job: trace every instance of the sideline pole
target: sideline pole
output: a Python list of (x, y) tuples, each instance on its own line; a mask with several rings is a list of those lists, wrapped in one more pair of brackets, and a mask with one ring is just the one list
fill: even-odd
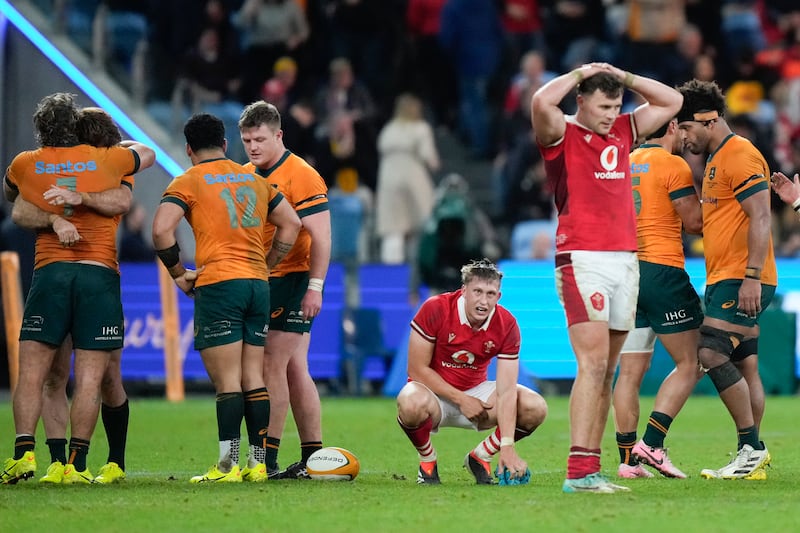
[(173, 281), (169, 273), (160, 261), (156, 261), (158, 267), (163, 330), (164, 334), (164, 353), (165, 361), (166, 399), (174, 402), (183, 401), (185, 397), (182, 363), (180, 351), (180, 324), (178, 307), (177, 292)]
[(18, 252), (10, 251), (0, 252), (0, 269), (2, 276), (2, 303), (4, 312), (9, 368), (9, 376), (10, 390), (13, 396), (17, 383), (19, 370), (19, 335), (21, 328), (23, 308), (23, 303)]

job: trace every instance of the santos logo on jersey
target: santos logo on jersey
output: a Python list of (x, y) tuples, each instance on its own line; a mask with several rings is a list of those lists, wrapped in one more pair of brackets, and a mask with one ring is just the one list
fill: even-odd
[(73, 163), (70, 160), (62, 163), (46, 163), (42, 161), (35, 162), (35, 174), (67, 174), (80, 173), (88, 171), (97, 171), (97, 166), (94, 160), (84, 162), (80, 161)]
[(229, 173), (227, 174), (205, 174), (203, 177), (206, 183), (210, 185), (217, 183), (231, 183), (254, 182), (255, 180), (254, 176), (248, 173), (242, 174), (237, 174)]

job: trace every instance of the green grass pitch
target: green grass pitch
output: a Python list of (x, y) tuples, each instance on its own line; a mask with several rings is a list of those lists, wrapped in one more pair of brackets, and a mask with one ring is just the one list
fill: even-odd
[[(678, 531), (682, 533), (727, 531), (750, 532), (796, 531), (800, 520), (800, 466), (798, 418), (800, 399), (793, 397), (769, 397), (762, 433), (774, 459), (766, 481), (725, 481), (700, 479), (700, 469), (725, 465), (736, 443), (735, 429), (718, 397), (693, 396), (675, 422), (667, 440), (674, 463), (689, 474), (687, 481), (659, 477), (627, 481), (631, 494), (561, 494), (569, 439), (567, 397), (548, 397), (549, 416), (543, 427), (517, 447), (534, 472), (530, 485), (517, 487), (477, 486), (462, 466), (463, 458), (484, 434), (449, 428), (432, 437), (439, 454), (440, 487), (416, 486), (417, 455), (396, 423), (394, 400), (387, 398), (323, 398), (324, 443), (352, 450), (361, 460), (361, 473), (354, 482), (282, 481), (263, 484), (191, 485), (187, 479), (206, 470), (217, 459), (216, 430), (213, 396), (196, 396), (179, 403), (148, 399), (132, 399), (128, 455), (128, 480), (116, 486), (42, 486), (31, 480), (12, 486), (0, 486), (0, 531), (52, 532), (91, 531), (261, 531), (314, 532), (504, 531), (637, 532)], [(0, 458), (11, 455), (14, 436), (10, 401), (0, 402)], [(299, 458), (299, 446), (293, 424), (288, 423), (279, 458), (284, 467)], [(94, 473), (105, 462), (106, 446), (102, 428), (98, 427), (90, 449), (89, 467)], [(614, 475), (618, 461), (612, 427), (609, 423), (603, 446), (603, 470)], [(37, 448), (38, 477), (44, 474), (49, 458), (40, 426)], [(646, 415), (652, 407), (652, 398), (643, 398), (641, 409)]]

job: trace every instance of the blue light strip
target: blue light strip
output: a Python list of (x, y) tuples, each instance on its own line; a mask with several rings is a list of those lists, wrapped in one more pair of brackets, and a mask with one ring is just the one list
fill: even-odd
[(122, 129), (130, 134), (132, 138), (149, 146), (155, 151), (157, 163), (169, 174), (174, 177), (184, 173), (183, 167), (176, 162), (164, 151), (123, 111), (42, 34), (6, 0), (0, 0), (0, 12), (32, 42), (47, 58), (71, 80), (94, 102), (100, 107), (107, 111)]

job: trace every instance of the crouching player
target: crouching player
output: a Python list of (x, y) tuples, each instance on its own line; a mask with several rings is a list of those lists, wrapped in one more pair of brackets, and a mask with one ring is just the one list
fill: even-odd
[[(480, 431), (496, 428), (465, 456), (464, 465), (480, 484), (495, 484), (491, 470), (492, 457), (499, 453), (497, 472), (501, 483), (518, 484), (528, 482), (530, 473), (527, 464), (515, 450), (515, 442), (530, 435), (546, 418), (547, 404), (539, 394), (517, 383), (519, 368), (520, 331), (516, 320), (510, 312), (498, 304), (502, 274), (492, 262), (485, 260), (471, 262), (461, 268), (463, 286), (460, 290), (435, 296), (425, 302), (412, 320), (408, 354), (409, 381), (402, 389), (397, 398), (399, 424), (418, 452), (420, 463), (417, 480), (418, 484), (440, 484), (436, 451), (431, 442), (431, 434), (443, 427), (458, 427)], [(495, 356), (497, 360), (497, 381), (488, 381), (487, 368)]]

